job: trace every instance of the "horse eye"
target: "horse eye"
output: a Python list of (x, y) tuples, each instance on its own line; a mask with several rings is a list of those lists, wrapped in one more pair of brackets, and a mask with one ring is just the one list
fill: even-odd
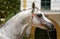
[(42, 14), (37, 14), (38, 17), (42, 17)]

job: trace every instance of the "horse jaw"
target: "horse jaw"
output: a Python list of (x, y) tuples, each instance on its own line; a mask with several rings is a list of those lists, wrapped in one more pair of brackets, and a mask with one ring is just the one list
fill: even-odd
[(40, 23), (38, 19), (34, 16), (32, 20), (33, 22), (34, 23), (39, 25)]

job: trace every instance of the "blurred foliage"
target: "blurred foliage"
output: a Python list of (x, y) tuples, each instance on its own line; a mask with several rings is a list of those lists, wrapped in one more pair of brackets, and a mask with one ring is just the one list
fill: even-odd
[[(5, 18), (7, 20), (10, 19), (11, 17), (20, 11), (20, 0), (0, 0), (0, 19), (2, 18)], [(0, 24), (2, 23), (0, 22)], [(1, 21), (1, 20), (0, 20)]]

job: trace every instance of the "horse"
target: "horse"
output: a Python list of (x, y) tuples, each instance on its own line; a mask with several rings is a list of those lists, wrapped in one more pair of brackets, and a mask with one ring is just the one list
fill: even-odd
[[(41, 13), (40, 14), (33, 14), (31, 13), (32, 9), (29, 9), (30, 10), (23, 11), (16, 14), (15, 16), (14, 16), (10, 19), (4, 24), (3, 27), (0, 28), (0, 39), (22, 39), (23, 35), (25, 31), (27, 33), (27, 37), (30, 34), (31, 25), (30, 24), (34, 24), (35, 27), (38, 27), (41, 28), (41, 26), (40, 26), (42, 24), (42, 25), (45, 25), (43, 29), (46, 29), (46, 30), (53, 30), (54, 29), (54, 24), (51, 21), (44, 16), (44, 14)], [(38, 25), (38, 26), (35, 26)], [(19, 38), (20, 35), (20, 38)], [(40, 19), (40, 18), (42, 18)], [(29, 19), (28, 19), (29, 18)], [(42, 19), (42, 20), (41, 20)], [(27, 21), (28, 20), (28, 21)], [(31, 23), (32, 22), (32, 23)]]

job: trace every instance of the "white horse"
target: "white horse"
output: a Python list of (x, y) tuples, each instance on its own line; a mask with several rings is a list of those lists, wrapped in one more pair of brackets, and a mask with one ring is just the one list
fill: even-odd
[[(30, 32), (31, 26), (28, 26), (29, 25), (29, 19), (30, 21), (32, 20), (32, 21), (34, 24), (40, 25), (41, 24), (47, 25), (45, 26), (46, 29), (51, 29), (51, 30), (54, 30), (52, 28), (54, 28), (51, 24), (54, 24), (52, 22), (44, 16), (44, 14), (35, 14), (35, 15), (33, 15), (33, 19), (31, 19), (32, 14), (31, 11), (32, 9), (29, 10), (26, 10), (27, 11), (20, 12), (14, 16), (3, 25), (3, 27), (0, 28), (0, 39), (18, 39), (19, 34), (21, 36), (20, 39), (22, 39), (23, 34), (24, 30), (26, 30), (27, 35), (29, 35)], [(27, 17), (31, 17), (28, 19), (28, 21), (26, 21), (27, 20)], [(25, 29), (28, 27), (28, 30)], [(40, 26), (36, 26), (36, 27), (40, 27)], [(42, 19), (41, 21), (40, 19)], [(30, 20), (31, 19), (31, 20)], [(44, 23), (45, 22), (45, 23)]]

